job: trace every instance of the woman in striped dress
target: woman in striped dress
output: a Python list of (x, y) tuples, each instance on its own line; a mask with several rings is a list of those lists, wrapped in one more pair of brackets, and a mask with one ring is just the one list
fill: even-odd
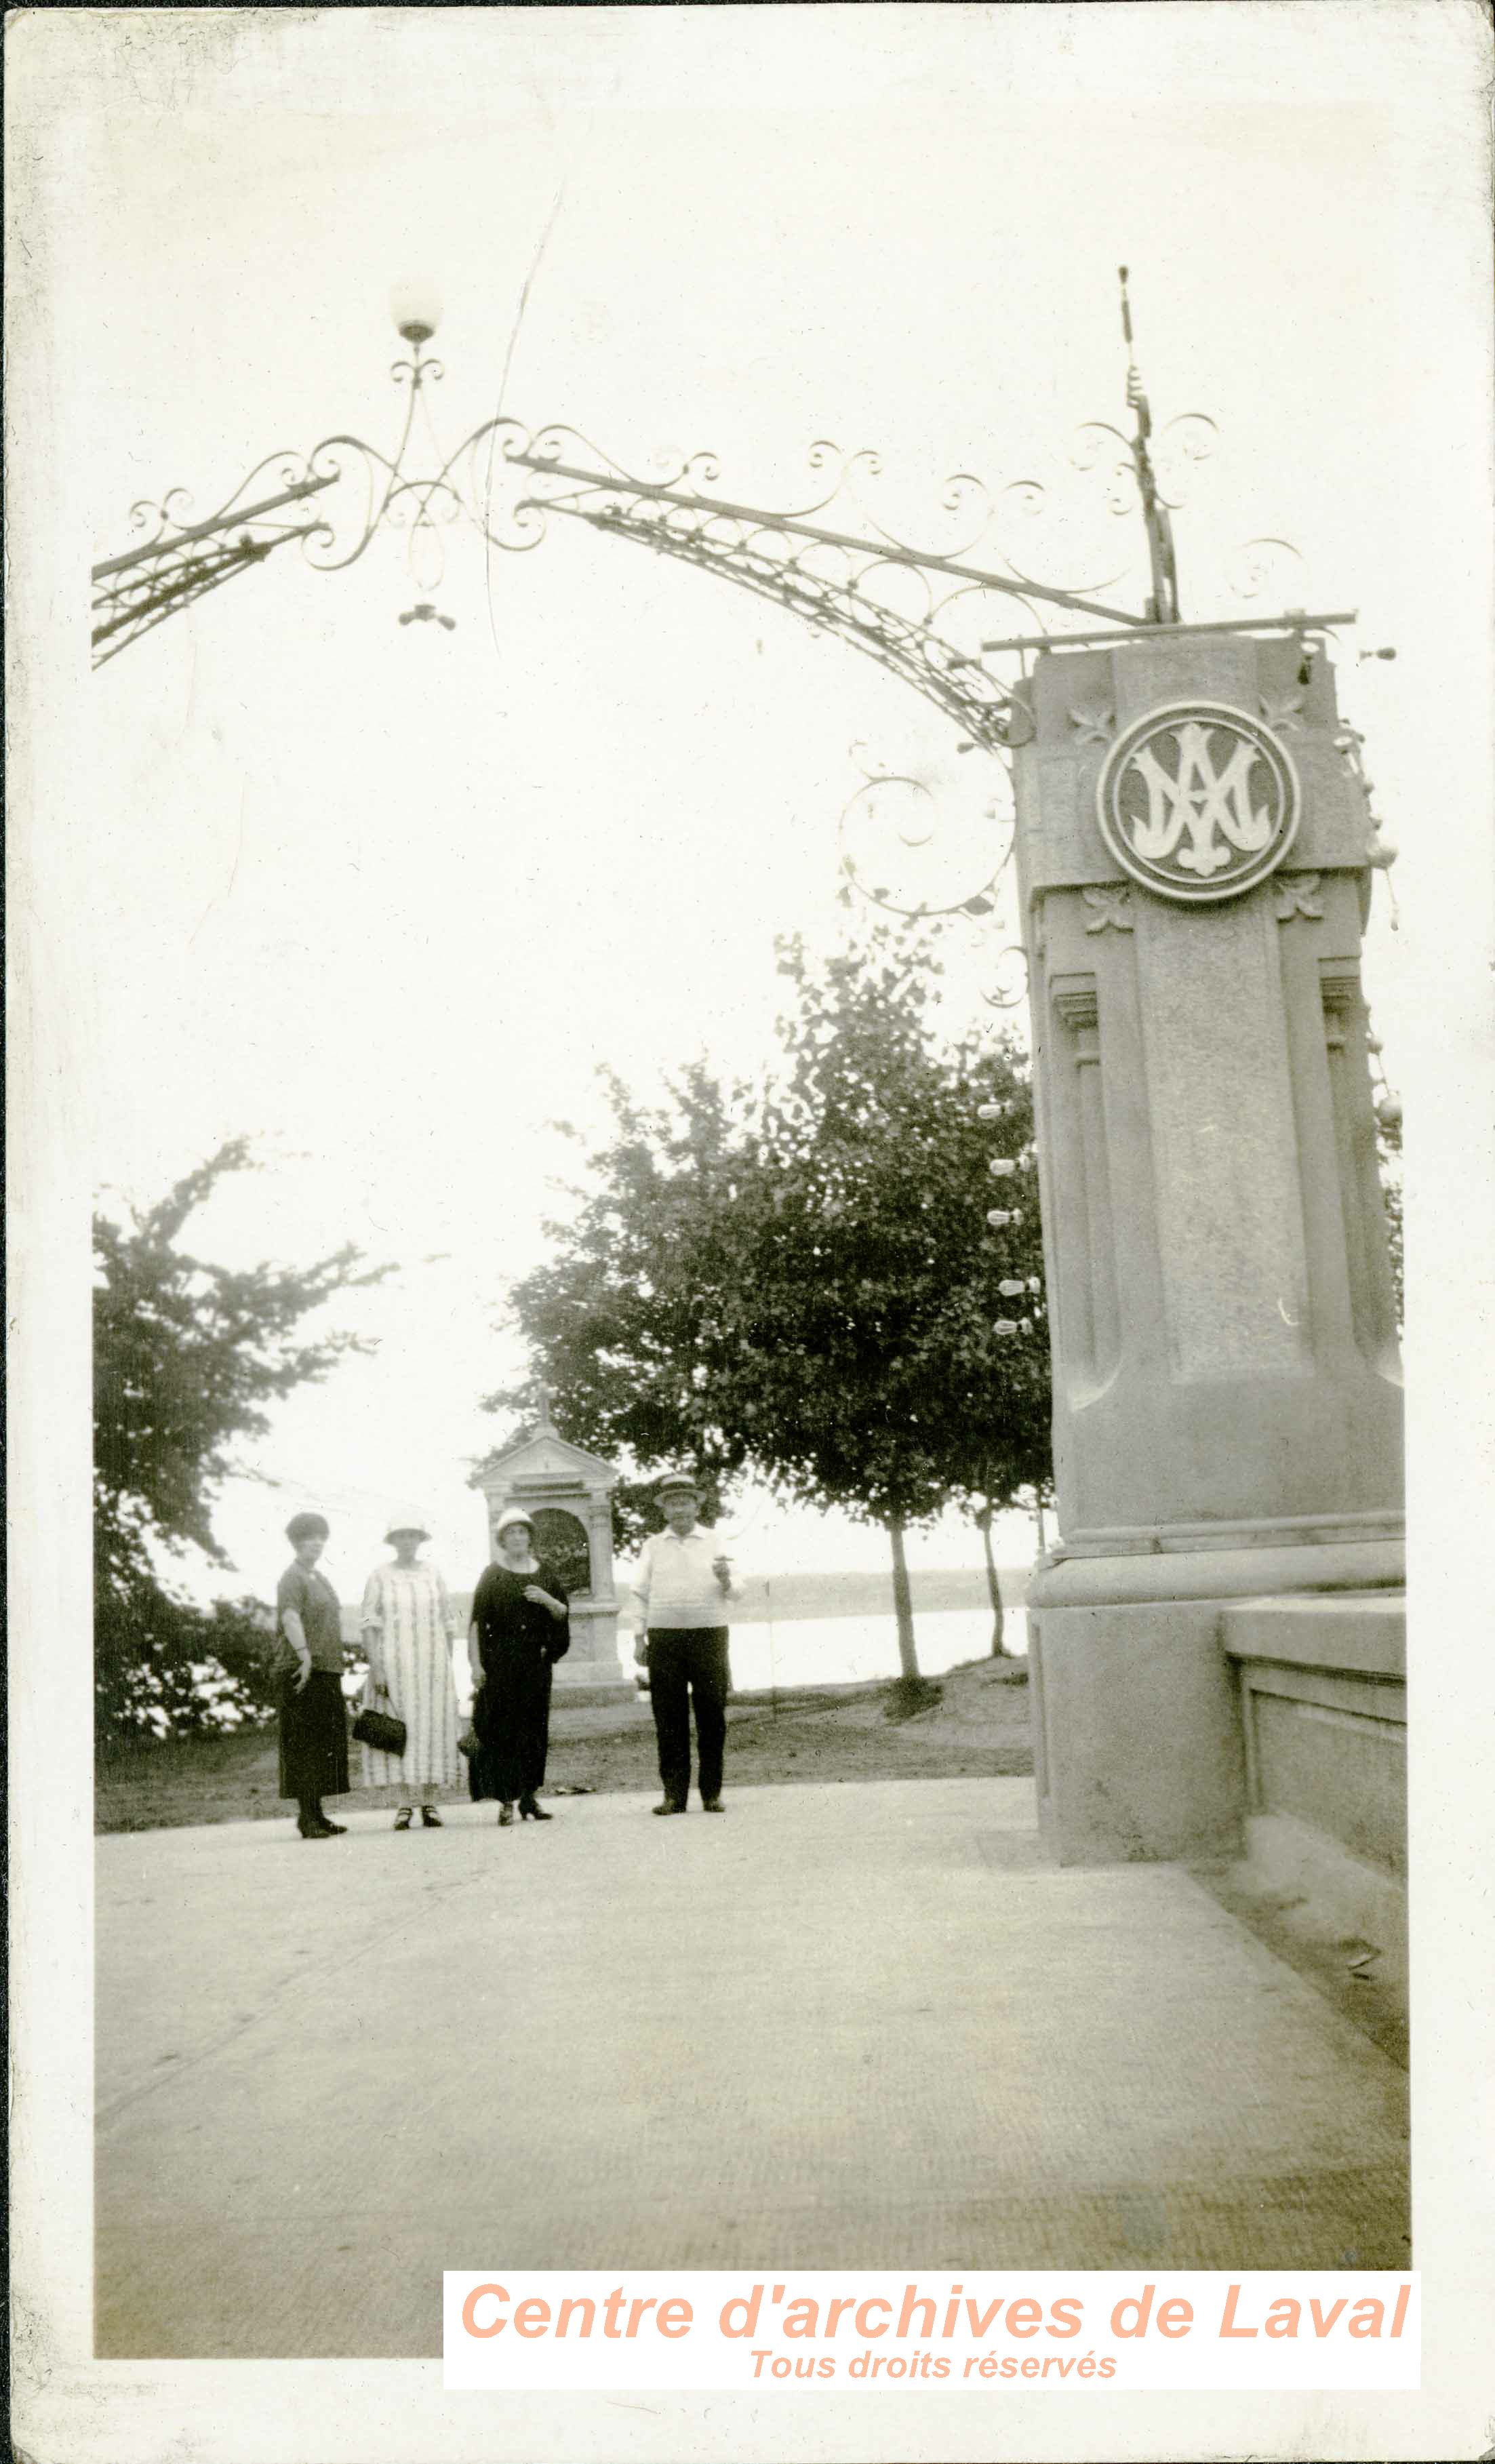
[(444, 1583), (435, 1568), (417, 1563), (417, 1551), (429, 1533), (414, 1523), (394, 1527), (385, 1535), (396, 1552), (394, 1562), (378, 1567), (367, 1580), (361, 1614), (361, 1633), (369, 1666), (372, 1700), (407, 1724), (406, 1752), (397, 1758), (364, 1745), (363, 1779), (366, 1789), (398, 1789), (400, 1795), (394, 1828), (408, 1831), (417, 1802), (425, 1828), (442, 1827), (433, 1802), (437, 1790), (453, 1784), (457, 1771), (457, 1704), (451, 1659), (452, 1623)]

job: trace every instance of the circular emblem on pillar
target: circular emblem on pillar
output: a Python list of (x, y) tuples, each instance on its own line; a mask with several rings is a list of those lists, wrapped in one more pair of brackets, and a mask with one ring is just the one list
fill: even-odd
[(1257, 885), (1279, 865), (1293, 842), (1300, 816), (1300, 784), (1287, 750), (1264, 723), (1228, 704), (1200, 700), (1165, 705), (1132, 723), (1113, 743), (1097, 781), (1097, 812), (1102, 838), (1118, 864), (1137, 882), (1164, 896), (1186, 903), (1205, 903), (1236, 896)]

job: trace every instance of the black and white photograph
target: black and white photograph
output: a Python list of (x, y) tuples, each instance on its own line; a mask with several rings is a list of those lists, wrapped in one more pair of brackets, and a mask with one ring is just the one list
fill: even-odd
[[(7, 16), (15, 2452), (39, 2464), (1467, 2455), (1489, 2453), (1492, 330), (1487, 11), (1461, 0), (1180, 0), (1180, 5), (18, 9)], [(744, 2376), (506, 2376), (530, 2327), (473, 2323), (483, 2293), (715, 2289)], [(1218, 2375), (1125, 2377), (1171, 2283), (1225, 2302)], [(454, 2376), (446, 2276), (472, 2277), (466, 2329), (492, 2379)]]

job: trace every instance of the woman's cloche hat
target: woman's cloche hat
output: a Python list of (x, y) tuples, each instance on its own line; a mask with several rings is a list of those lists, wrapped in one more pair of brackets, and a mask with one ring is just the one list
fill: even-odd
[(530, 1513), (520, 1506), (516, 1505), (508, 1507), (499, 1515), (494, 1527), (495, 1536), (499, 1536), (509, 1528), (517, 1524), (522, 1524), (533, 1531), (533, 1519)]
[(399, 1534), (411, 1534), (423, 1541), (428, 1541), (431, 1536), (418, 1513), (407, 1512), (398, 1515), (392, 1520), (384, 1536), (386, 1544), (392, 1544)]
[(330, 1526), (323, 1516), (314, 1511), (302, 1511), (293, 1516), (285, 1529), (285, 1535), (294, 1546), (308, 1537), (319, 1536), (324, 1539), (330, 1536)]

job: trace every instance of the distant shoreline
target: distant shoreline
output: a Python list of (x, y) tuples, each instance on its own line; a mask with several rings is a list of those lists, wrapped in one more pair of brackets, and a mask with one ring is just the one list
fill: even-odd
[[(894, 1616), (890, 1575), (882, 1572), (740, 1577), (740, 1598), (731, 1603), (730, 1621), (735, 1624), (775, 1623), (846, 1617)], [(987, 1581), (983, 1570), (916, 1570), (910, 1574), (914, 1617), (949, 1611), (979, 1610), (990, 1606)], [(1004, 1608), (1022, 1607), (1026, 1597), (1028, 1569), (1000, 1568), (999, 1580)]]
[[(890, 1573), (850, 1572), (738, 1577), (739, 1596), (729, 1603), (728, 1621), (734, 1625), (772, 1625), (844, 1617), (894, 1617)], [(989, 1608), (987, 1579), (982, 1569), (910, 1571), (914, 1618), (949, 1611), (970, 1611)], [(999, 1579), (1004, 1609), (1021, 1608), (1025, 1600), (1030, 1569), (1000, 1567)], [(472, 1595), (468, 1591), (450, 1594), (453, 1614), (465, 1631)], [(342, 1612), (344, 1640), (357, 1643), (359, 1609), (345, 1603)], [(620, 1588), (620, 1610), (627, 1611), (627, 1594)]]

